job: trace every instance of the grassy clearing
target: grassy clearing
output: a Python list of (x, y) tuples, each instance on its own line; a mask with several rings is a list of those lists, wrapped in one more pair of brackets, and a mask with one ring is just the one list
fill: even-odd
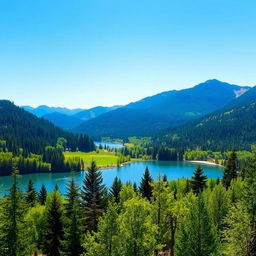
[(101, 168), (104, 167), (116, 166), (118, 157), (114, 154), (109, 152), (105, 152), (104, 150), (99, 150), (98, 153), (95, 151), (87, 153), (81, 152), (65, 152), (65, 158), (79, 157), (83, 160), (86, 165), (88, 165), (90, 164), (92, 160), (96, 161), (97, 166)]

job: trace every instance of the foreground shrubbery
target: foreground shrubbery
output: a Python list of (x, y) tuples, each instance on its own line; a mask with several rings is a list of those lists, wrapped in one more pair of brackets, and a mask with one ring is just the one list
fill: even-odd
[(57, 188), (47, 195), (44, 186), (37, 194), (31, 181), (26, 192), (22, 194), (16, 173), (14, 173), (14, 182), (7, 196), (0, 200), (0, 255), (31, 255), (37, 252), (42, 252), (50, 256), (67, 255), (74, 256), (78, 255), (89, 256), (99, 255), (110, 256), (152, 256), (164, 251), (170, 255), (185, 256), (255, 256), (256, 236), (256, 150), (254, 147), (252, 157), (241, 177), (237, 167), (236, 156), (230, 156), (225, 169), (223, 180), (207, 180), (201, 168), (197, 168), (191, 180), (185, 179), (167, 182), (165, 177), (161, 177), (157, 180), (153, 181), (147, 169), (139, 187), (131, 184), (122, 185), (120, 180), (116, 178), (109, 192), (103, 184), (101, 174), (94, 161), (90, 166), (81, 189), (77, 186), (73, 179), (67, 184), (67, 192), (66, 196), (61, 196)]

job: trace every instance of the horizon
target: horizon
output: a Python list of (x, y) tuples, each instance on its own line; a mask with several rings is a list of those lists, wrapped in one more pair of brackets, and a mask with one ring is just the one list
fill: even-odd
[(48, 0), (35, 2), (30, 0), (23, 1), (14, 0), (0, 3), (0, 27), (1, 31), (0, 50), (1, 57), (0, 68), (1, 97), (14, 101), (18, 106), (29, 105), (34, 107), (39, 105), (62, 106), (70, 108), (91, 108), (96, 106), (125, 105), (151, 95), (170, 90), (187, 88), (213, 77), (223, 81), (244, 86), (255, 86), (256, 76), (254, 68), (256, 64), (256, 53), (255, 48), (256, 36), (253, 32), (256, 25), (256, 21), (254, 17), (255, 1), (248, 0), (241, 2), (228, 0), (224, 2), (220, 0), (176, 1), (163, 0), (159, 2), (142, 0), (138, 2), (134, 0), (126, 1), (85, 1), (79, 0), (72, 3), (66, 0), (52, 2)]

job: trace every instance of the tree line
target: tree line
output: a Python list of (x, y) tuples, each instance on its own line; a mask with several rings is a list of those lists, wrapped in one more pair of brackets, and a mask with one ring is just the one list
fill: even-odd
[(40, 191), (36, 191), (31, 180), (25, 193), (21, 191), (17, 171), (13, 175), (13, 184), (6, 196), (0, 200), (0, 255), (29, 255), (43, 253), (49, 256), (69, 255), (76, 256), (80, 255), (87, 256), (103, 255), (110, 256), (147, 256), (152, 255), (191, 256), (255, 256), (256, 245), (256, 148), (252, 147), (252, 156), (242, 176), (239, 171), (236, 152), (232, 152), (227, 161), (222, 179), (208, 179), (200, 166), (196, 169), (192, 178), (168, 181), (166, 176), (160, 176), (154, 181), (150, 174), (150, 170), (146, 169), (139, 185), (127, 183), (123, 185), (120, 179), (116, 178), (109, 190), (104, 185), (101, 173), (94, 162), (88, 167), (81, 189), (72, 178), (67, 185), (67, 193), (63, 196), (59, 193), (57, 185), (52, 193), (47, 193), (45, 186), (41, 187)]

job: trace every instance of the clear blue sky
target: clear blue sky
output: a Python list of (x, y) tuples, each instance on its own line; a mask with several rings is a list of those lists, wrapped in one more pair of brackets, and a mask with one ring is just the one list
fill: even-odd
[(19, 105), (29, 105), (36, 106), (42, 104), (53, 106), (80, 107), (84, 108), (99, 105), (107, 105), (124, 104), (163, 91), (190, 87), (200, 82), (213, 78), (232, 83), (251, 86), (256, 84), (256, 0), (238, 0), (108, 0), (7, 0), (1, 0), (0, 5), (0, 97), (12, 100)]

